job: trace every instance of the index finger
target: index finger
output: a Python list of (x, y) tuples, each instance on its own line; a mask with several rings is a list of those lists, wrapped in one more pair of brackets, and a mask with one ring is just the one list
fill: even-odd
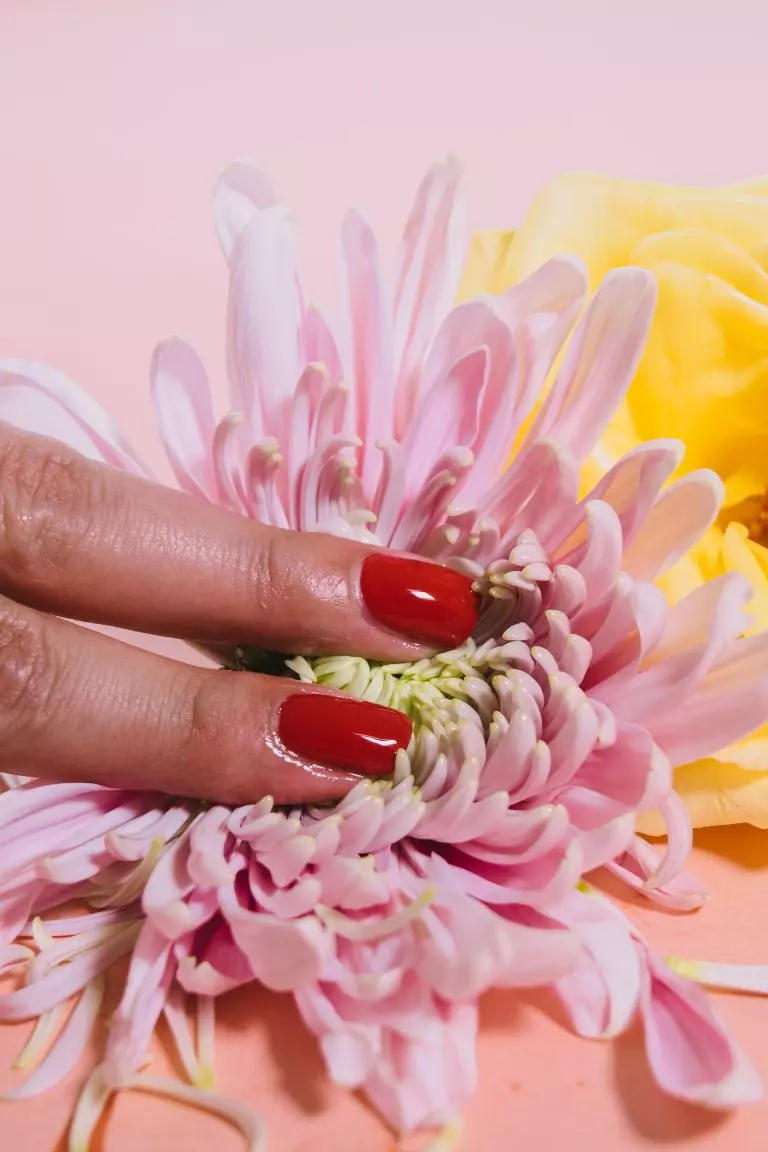
[(0, 424), (0, 591), (31, 607), (80, 620), (187, 639), (202, 644), (240, 644), (299, 654), (356, 654), (380, 660), (415, 659), (431, 650), (454, 647), (469, 636), (477, 620), (477, 600), (468, 577), (439, 565), (378, 550), (335, 537), (291, 532), (267, 526), (186, 495), (88, 460), (62, 444)]

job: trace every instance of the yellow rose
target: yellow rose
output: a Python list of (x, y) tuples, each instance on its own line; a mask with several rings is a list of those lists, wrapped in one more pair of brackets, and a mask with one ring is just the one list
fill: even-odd
[[(674, 601), (703, 580), (735, 569), (749, 578), (756, 591), (751, 607), (756, 629), (768, 628), (768, 513), (768, 178), (714, 190), (673, 187), (577, 174), (558, 177), (539, 191), (518, 232), (476, 234), (462, 284), (461, 297), (504, 290), (556, 254), (573, 254), (585, 261), (592, 289), (615, 266), (640, 265), (655, 272), (660, 296), (648, 344), (625, 403), (616, 415), (601, 447), (602, 462), (630, 450), (639, 440), (675, 436), (686, 443), (685, 469), (713, 467), (726, 484), (726, 505), (720, 524), (664, 579), (665, 591)], [(677, 769), (676, 786), (686, 799), (696, 826), (748, 822), (768, 829), (768, 723), (753, 736), (713, 758)], [(600, 466), (593, 460), (587, 470), (593, 480)], [(649, 822), (644, 830), (661, 830)]]

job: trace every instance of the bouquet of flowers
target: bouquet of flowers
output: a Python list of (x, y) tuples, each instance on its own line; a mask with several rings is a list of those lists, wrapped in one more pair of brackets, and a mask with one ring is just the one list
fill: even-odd
[[(648, 384), (660, 362), (653, 307), (670, 309), (669, 284), (654, 274), (653, 258), (668, 275), (670, 252), (646, 237), (611, 248), (613, 217), (591, 182), (549, 188), (518, 235), (469, 238), (462, 225), (459, 166), (450, 158), (428, 172), (407, 221), (393, 290), (385, 282), (374, 232), (353, 212), (342, 224), (345, 314), (337, 327), (304, 297), (291, 219), (258, 169), (238, 162), (221, 176), (214, 193), (215, 224), (229, 271), (228, 366), (231, 412), (216, 419), (205, 369), (193, 349), (177, 337), (158, 346), (151, 368), (159, 432), (180, 488), (201, 499), (279, 527), (338, 535), (431, 558), (471, 576), (481, 607), (477, 629), (462, 646), (412, 663), (376, 664), (358, 657), (279, 658), (282, 674), (402, 710), (414, 732), (389, 779), (361, 782), (334, 807), (276, 807), (271, 798), (233, 808), (97, 786), (5, 776), (0, 803), (0, 970), (17, 978), (0, 1000), (0, 1021), (36, 1020), (21, 1063), (30, 1072), (6, 1097), (43, 1093), (74, 1068), (100, 1015), (104, 971), (122, 956), (131, 960), (101, 1060), (86, 1082), (71, 1126), (70, 1152), (84, 1152), (110, 1094), (129, 1087), (194, 1101), (240, 1126), (251, 1151), (267, 1146), (259, 1119), (215, 1090), (211, 1059), (215, 996), (253, 980), (292, 994), (337, 1083), (360, 1088), (395, 1129), (439, 1128), (438, 1147), (449, 1147), (474, 1084), (478, 997), (491, 986), (548, 987), (584, 1038), (616, 1036), (641, 1017), (650, 1069), (666, 1092), (704, 1106), (728, 1108), (762, 1098), (760, 1078), (712, 1008), (702, 984), (765, 990), (764, 970), (661, 959), (601, 884), (606, 873), (662, 908), (691, 912), (708, 900), (704, 887), (684, 871), (703, 787), (696, 763), (768, 769), (764, 737), (740, 744), (768, 718), (768, 641), (760, 519), (760, 482), (703, 468), (701, 433), (687, 469), (677, 422)], [(61, 373), (38, 364), (0, 361), (0, 419), (5, 395), (43, 397), (56, 411), (62, 440), (74, 429), (96, 459), (143, 476), (149, 472), (105, 413)], [(159, 1017), (166, 1018), (189, 1084), (155, 1077), (141, 1070)], [(697, 300), (695, 279), (675, 278), (676, 302)], [(684, 227), (671, 241), (684, 267), (692, 242)], [(240, 649), (242, 675), (259, 655)], [(661, 851), (640, 833), (666, 833)], [(740, 513), (718, 521), (723, 499)]]

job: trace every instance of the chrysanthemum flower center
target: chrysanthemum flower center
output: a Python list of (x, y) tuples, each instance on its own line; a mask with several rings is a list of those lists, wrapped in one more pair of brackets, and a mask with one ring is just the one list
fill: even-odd
[(467, 568), (483, 601), (474, 635), (461, 647), (414, 662), (376, 663), (355, 656), (278, 658), (279, 666), (274, 668), (243, 649), (240, 667), (291, 675), (306, 683), (343, 691), (356, 698), (402, 710), (411, 720), (414, 732), (410, 748), (398, 754), (391, 782), (379, 782), (382, 788), (410, 786), (428, 802), (459, 785), (468, 804), (496, 792), (512, 803), (541, 792), (548, 780), (556, 786), (570, 778), (593, 746), (607, 747), (617, 738), (610, 710), (589, 701), (582, 685), (590, 665), (592, 645), (572, 627), (584, 605), (587, 587), (581, 574), (567, 564), (552, 564), (532, 530), (523, 531), (508, 554), (483, 570), (477, 566)]
[(492, 639), (479, 646), (471, 639), (460, 648), (414, 662), (381, 664), (350, 656), (308, 660), (302, 657), (286, 661), (288, 668), (303, 681), (341, 690), (359, 699), (381, 704), (404, 712), (412, 722), (416, 731), (423, 727), (436, 731), (452, 722), (457, 713), (469, 708), (479, 717), (486, 735), (499, 704), (494, 682), (497, 677), (506, 675), (510, 668), (510, 660), (531, 635), (527, 625), (516, 625), (506, 631), (500, 642)]

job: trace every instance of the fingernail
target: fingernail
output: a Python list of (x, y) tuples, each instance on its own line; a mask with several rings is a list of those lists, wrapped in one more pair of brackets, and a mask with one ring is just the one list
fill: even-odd
[(375, 552), (363, 560), (360, 583), (362, 599), (371, 616), (380, 624), (401, 635), (425, 644), (450, 647), (463, 643), (472, 633), (479, 617), (479, 599), (469, 578), (451, 569), (433, 563)]
[(338, 770), (350, 770), (366, 775), (386, 775), (393, 771), (397, 751), (408, 746), (412, 732), (411, 723), (403, 713), (376, 704), (312, 692), (297, 692), (286, 697), (279, 708), (277, 729), (279, 738), (287, 749), (305, 759)]

